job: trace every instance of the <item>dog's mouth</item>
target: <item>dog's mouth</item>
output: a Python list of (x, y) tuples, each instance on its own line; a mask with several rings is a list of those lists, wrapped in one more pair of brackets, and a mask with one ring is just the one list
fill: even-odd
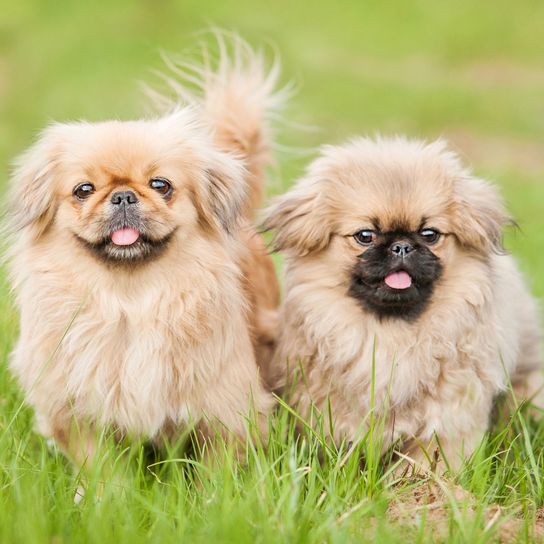
[(141, 234), (137, 229), (129, 227), (125, 227), (113, 231), (110, 236), (112, 243), (118, 246), (130, 246), (137, 242), (141, 235)]
[(413, 269), (395, 268), (375, 274), (369, 274), (365, 264), (361, 262), (353, 270), (348, 294), (357, 299), (364, 308), (380, 317), (397, 317), (408, 320), (416, 319), (425, 309), (431, 298), (435, 283), (441, 273), (441, 265), (437, 262), (427, 269)]
[(125, 264), (132, 265), (143, 263), (158, 258), (167, 248), (174, 234), (176, 229), (174, 229), (168, 234), (160, 238), (154, 238), (147, 235), (143, 229), (139, 229), (131, 226), (121, 226), (123, 227), (113, 229), (101, 239), (95, 242), (91, 242), (81, 237), (77, 236), (78, 240), (99, 259), (110, 264), (117, 264), (121, 265)]
[(385, 285), (391, 289), (399, 291), (409, 289), (412, 285), (412, 278), (407, 272), (403, 270), (398, 271), (389, 273), (384, 279)]
[(389, 306), (394, 308), (401, 306), (405, 308), (417, 302), (422, 294), (429, 286), (428, 278), (420, 277), (416, 271), (412, 271), (402, 268), (394, 268), (380, 278), (369, 279), (365, 280), (361, 278), (362, 282), (367, 284), (368, 292), (375, 300), (379, 300), (380, 305)]

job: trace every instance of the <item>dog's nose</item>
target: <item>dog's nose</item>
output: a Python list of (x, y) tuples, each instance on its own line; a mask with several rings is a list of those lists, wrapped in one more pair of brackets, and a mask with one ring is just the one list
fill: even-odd
[(128, 190), (126, 191), (118, 191), (114, 193), (111, 197), (111, 203), (115, 205), (119, 205), (123, 204), (127, 205), (131, 204), (135, 204), (139, 201), (136, 195), (133, 191)]
[(414, 246), (408, 242), (396, 242), (391, 245), (390, 250), (395, 256), (403, 258), (407, 256), (410, 252), (414, 250)]

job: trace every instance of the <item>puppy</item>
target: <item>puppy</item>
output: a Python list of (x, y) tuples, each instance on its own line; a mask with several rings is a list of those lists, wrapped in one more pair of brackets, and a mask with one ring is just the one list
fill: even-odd
[(11, 367), (35, 411), (39, 432), (53, 439), (79, 465), (92, 457), (96, 449), (96, 437), (101, 429), (111, 429), (116, 435), (156, 440), (173, 438), (193, 424), (203, 440), (211, 440), (218, 429), (228, 437), (245, 438), (247, 417), (253, 409), (261, 423), (274, 402), (262, 384), (275, 336), (276, 308), (280, 300), (273, 265), (251, 223), (253, 208), (260, 204), (270, 143), (265, 118), (277, 99), (273, 91), (278, 68), (265, 73), (262, 58), (235, 40), (231, 60), (223, 53), (216, 70), (197, 68), (202, 84), (200, 98), (175, 83), (187, 102), (160, 118), (127, 122), (53, 124), (42, 133), (37, 143), (18, 159), (12, 181), (10, 272), (20, 314), (20, 336), (11, 356)]
[[(538, 312), (512, 257), (501, 251), (501, 230), (510, 220), (496, 188), (472, 175), (442, 142), (426, 143), (398, 138), (373, 140), (360, 138), (340, 147), (325, 147), (320, 157), (309, 167), (305, 176), (270, 208), (264, 227), (275, 230), (274, 243), (286, 256), (286, 297), (275, 364), (283, 373), (283, 380), (294, 389), (294, 401), (303, 415), (309, 416), (312, 405), (322, 412), (325, 432), (337, 441), (363, 437), (371, 417), (382, 419), (384, 427), (383, 450), (401, 440), (404, 454), (417, 464), (434, 455), (437, 445), (452, 468), (457, 466), (475, 449), (488, 427), (494, 399), (512, 383), (520, 399), (535, 396), (541, 388)], [(302, 376), (293, 384), (298, 368)]]

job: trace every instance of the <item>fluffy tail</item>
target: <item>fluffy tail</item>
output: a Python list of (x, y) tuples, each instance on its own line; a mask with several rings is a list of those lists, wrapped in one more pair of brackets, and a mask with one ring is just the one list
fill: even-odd
[(271, 161), (271, 140), (270, 120), (284, 102), (289, 89), (276, 90), (279, 73), (279, 64), (277, 60), (267, 69), (262, 52), (253, 50), (247, 43), (235, 35), (215, 32), (218, 55), (215, 61), (211, 60), (208, 48), (203, 48), (203, 60), (201, 64), (165, 59), (174, 77), (163, 77), (176, 96), (174, 101), (152, 91), (154, 101), (164, 108), (184, 104), (196, 105), (203, 113), (204, 117), (213, 129), (214, 139), (218, 147), (243, 159), (247, 170), (248, 196), (248, 207), (246, 217), (252, 218), (255, 210), (262, 205), (265, 183), (265, 168)]

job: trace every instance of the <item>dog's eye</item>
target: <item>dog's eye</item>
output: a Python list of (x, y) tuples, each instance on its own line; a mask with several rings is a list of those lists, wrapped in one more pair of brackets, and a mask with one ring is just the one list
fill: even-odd
[(441, 235), (441, 233), (435, 229), (431, 228), (425, 228), (420, 231), (420, 236), (424, 239), (425, 243), (429, 244), (433, 244), (437, 242), (439, 239)]
[(369, 230), (361, 230), (353, 235), (353, 238), (361, 245), (365, 246), (369, 245), (375, 241), (376, 235), (375, 231)]
[(93, 184), (88, 182), (85, 182), (78, 185), (73, 189), (73, 193), (74, 197), (81, 201), (86, 199), (95, 192), (95, 188)]
[(163, 178), (157, 178), (152, 178), (149, 182), (149, 186), (160, 194), (166, 198), (170, 197), (173, 191), (171, 183), (167, 180)]

